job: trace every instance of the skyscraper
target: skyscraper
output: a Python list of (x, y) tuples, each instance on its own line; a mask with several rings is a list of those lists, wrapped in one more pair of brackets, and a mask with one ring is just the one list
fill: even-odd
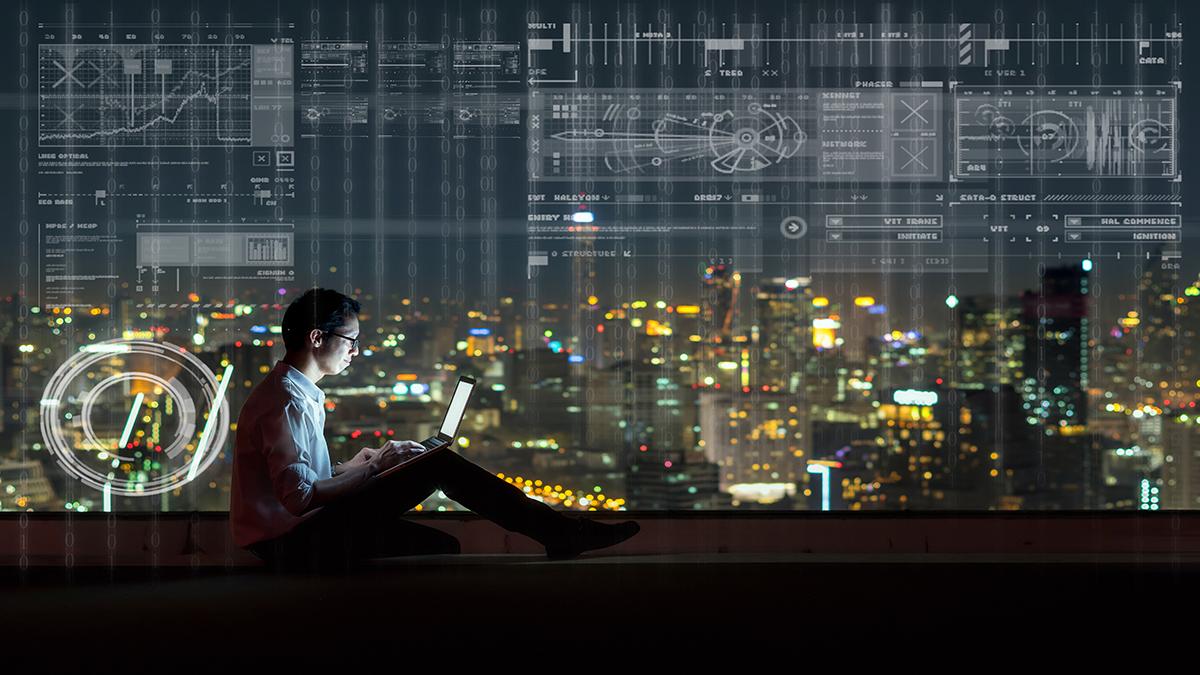
[(1038, 454), (1035, 488), (1026, 503), (1033, 508), (1090, 508), (1098, 505), (1100, 498), (1101, 465), (1098, 446), (1088, 434), (1087, 424), (1089, 352), (1089, 274), (1082, 264), (1046, 269), (1039, 290), (1025, 292), (1022, 297), (1022, 323), (1025, 327), (1024, 378), (1022, 386), (1023, 408), (1027, 423), (1039, 431), (1035, 447)]
[(1079, 428), (1087, 423), (1087, 374), (1089, 355), (1088, 329), (1088, 274), (1078, 265), (1046, 269), (1040, 290), (1025, 292), (1023, 296), (1021, 321), (1024, 328), (1024, 394), (1027, 402), (1031, 403), (1031, 415), (1037, 417), (1041, 425), (1053, 434), (1062, 433), (1066, 427)]
[(728, 344), (732, 339), (741, 280), (741, 275), (728, 265), (720, 264), (707, 267), (703, 279), (704, 287), (702, 301), (703, 314), (709, 331), (708, 339), (713, 343)]
[(800, 375), (804, 370), (810, 348), (808, 343), (810, 322), (809, 313), (811, 294), (808, 278), (775, 278), (764, 281), (758, 285), (756, 294), (758, 367), (753, 379), (754, 384), (774, 386), (786, 391), (794, 391)]
[(961, 389), (993, 388), (997, 385), (1011, 385), (1023, 379), (1025, 333), (1021, 318), (1023, 306), (1010, 299), (969, 296), (964, 298), (956, 312), (959, 339), (953, 385)]

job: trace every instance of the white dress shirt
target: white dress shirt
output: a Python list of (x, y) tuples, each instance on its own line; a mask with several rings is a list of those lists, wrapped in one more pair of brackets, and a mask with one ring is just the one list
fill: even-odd
[(330, 457), (324, 434), (325, 415), (323, 391), (297, 369), (279, 360), (261, 383), (251, 392), (238, 417), (231, 493), (230, 522), (234, 542), (241, 547), (283, 535), (305, 520), (313, 494), (313, 482), (332, 476)]

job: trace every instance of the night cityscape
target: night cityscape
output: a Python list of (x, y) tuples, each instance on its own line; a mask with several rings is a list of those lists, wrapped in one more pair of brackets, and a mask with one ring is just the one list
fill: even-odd
[[(468, 415), (458, 450), (548, 504), (578, 510), (820, 509), (1192, 509), (1200, 495), (1200, 474), (1192, 452), (1200, 374), (1192, 366), (1200, 281), (1156, 268), (1143, 274), (1134, 291), (1120, 294), (1114, 313), (1102, 314), (1088, 290), (1097, 270), (1085, 259), (1047, 269), (1041, 286), (1007, 297), (944, 295), (938, 322), (907, 323), (904, 310), (871, 296), (830, 296), (805, 277), (747, 279), (734, 266), (708, 265), (698, 276), (696, 301), (675, 304), (649, 296), (619, 303), (594, 295), (539, 306), (536, 322), (515, 298), (502, 295), (490, 310), (442, 304), (427, 296), (378, 298), (360, 290), (364, 307), (385, 306), (384, 314), (365, 312), (362, 360), (326, 387), (330, 449), (344, 455), (391, 438), (422, 438), (437, 424), (448, 383), (465, 373), (485, 384)], [(101, 494), (70, 485), (38, 435), (37, 408), (22, 405), (17, 365), (29, 365), (25, 396), (36, 399), (70, 340), (93, 346), (114, 338), (184, 344), (216, 373), (233, 366), (226, 396), (233, 411), (282, 354), (278, 320), (293, 291), (282, 287), (273, 303), (191, 296), (195, 309), (186, 312), (127, 299), (81, 311), (55, 306), (31, 307), (26, 340), (15, 342), (18, 303), (6, 298), (3, 508), (101, 510)], [(134, 461), (113, 462), (111, 480), (146, 481), (162, 474), (160, 448), (180, 424), (168, 396), (148, 388), (145, 415), (127, 442)], [(180, 485), (154, 499), (115, 497), (109, 508), (220, 510), (228, 501), (230, 448), (224, 447), (196, 485)], [(92, 408), (101, 443), (118, 442), (129, 399), (113, 396), (110, 409)], [(456, 509), (452, 501), (433, 499), (423, 508)], [(77, 444), (86, 445), (79, 425), (67, 425)], [(106, 367), (120, 370), (128, 361), (116, 357)], [(24, 487), (13, 479), (23, 471), (31, 477)], [(176, 462), (191, 460), (192, 443)]]
[(16, 1), (3, 8), (7, 68), (0, 69), (0, 206), (9, 230), (0, 245), (0, 563), (5, 646), (55, 672), (159, 669), (268, 652), (273, 662), (399, 658), (413, 663), (416, 645), (451, 654), (579, 641), (598, 651), (804, 649), (806, 658), (889, 655), (887, 636), (915, 645), (1034, 645), (1039, 656), (1138, 629), (1158, 645), (1189, 629), (1180, 608), (1200, 592), (1200, 262), (1186, 251), (1196, 224), (1184, 178), (1197, 172), (1188, 134), (1198, 87), (1185, 82), (1185, 2), (1096, 0), (1091, 3), (798, 0), (525, 0), (277, 0), (273, 3)]

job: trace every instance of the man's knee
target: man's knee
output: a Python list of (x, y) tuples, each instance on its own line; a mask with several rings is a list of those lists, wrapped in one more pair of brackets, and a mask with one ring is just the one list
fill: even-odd
[(434, 455), (428, 458), (432, 461), (436, 461), (444, 469), (449, 467), (455, 470), (482, 471), (492, 475), (490, 471), (460, 454), (454, 451), (447, 445), (430, 452)]
[(444, 470), (445, 466), (455, 461), (459, 456), (451, 450), (449, 445), (445, 445), (432, 450), (427, 450), (402, 464), (400, 469), (388, 477), (395, 481), (407, 482), (414, 480), (419, 476)]

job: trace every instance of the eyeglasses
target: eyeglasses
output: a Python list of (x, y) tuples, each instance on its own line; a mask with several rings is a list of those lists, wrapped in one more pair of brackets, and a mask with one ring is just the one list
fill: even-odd
[(359, 350), (360, 344), (359, 338), (353, 338), (330, 331), (328, 334), (336, 336), (351, 342), (351, 350)]

